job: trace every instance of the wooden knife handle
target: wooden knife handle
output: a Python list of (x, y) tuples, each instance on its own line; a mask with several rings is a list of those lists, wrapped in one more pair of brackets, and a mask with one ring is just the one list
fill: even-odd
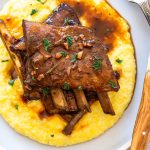
[(148, 71), (145, 78), (143, 93), (141, 102), (138, 113), (134, 129), (132, 142), (131, 146), (131, 150), (147, 150), (147, 146), (150, 139), (150, 71)]

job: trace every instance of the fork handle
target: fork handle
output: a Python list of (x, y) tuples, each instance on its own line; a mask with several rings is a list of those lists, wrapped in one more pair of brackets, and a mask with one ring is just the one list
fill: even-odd
[(150, 0), (145, 0), (145, 1), (140, 3), (140, 5), (142, 9), (149, 24), (150, 26)]

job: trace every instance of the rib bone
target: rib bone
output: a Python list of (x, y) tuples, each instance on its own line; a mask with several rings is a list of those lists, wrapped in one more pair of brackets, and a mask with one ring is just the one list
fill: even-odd
[(62, 90), (58, 88), (52, 88), (50, 92), (51, 93), (53, 102), (56, 108), (64, 110), (68, 110), (68, 105), (65, 98)]
[(102, 93), (97, 93), (98, 97), (99, 97), (99, 101), (103, 110), (104, 113), (108, 114), (115, 115), (115, 112), (112, 105), (108, 95), (108, 94), (104, 92)]
[[(21, 80), (21, 82), (22, 80), (23, 82), (21, 73), (17, 66), (19, 65), (19, 60), (15, 59), (14, 61), (14, 55), (11, 51), (10, 48), (11, 44), (15, 42), (15, 38), (13, 37), (12, 36), (9, 32), (3, 20), (0, 20), (0, 36), (3, 42), (4, 43), (7, 50), (12, 61), (17, 72), (19, 77)], [(17, 58), (16, 56), (15, 58)]]
[(82, 118), (85, 113), (85, 111), (80, 111), (79, 113), (75, 115), (64, 129), (63, 132), (65, 135), (70, 135), (71, 134), (74, 127), (78, 121)]
[(72, 90), (74, 91), (77, 102), (77, 104), (80, 110), (85, 110), (89, 112), (91, 112), (90, 107), (88, 103), (84, 93), (83, 90), (79, 90), (75, 89), (76, 90)]
[(45, 107), (46, 112), (48, 112), (50, 114), (55, 114), (63, 112), (62, 111), (62, 110), (55, 108), (55, 107), (52, 100), (51, 95), (42, 95), (41, 100)]

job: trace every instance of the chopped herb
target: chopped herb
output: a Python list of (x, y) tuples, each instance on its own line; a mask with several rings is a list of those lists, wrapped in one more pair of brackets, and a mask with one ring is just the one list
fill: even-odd
[(44, 2), (41, 0), (36, 0), (42, 4), (45, 4), (47, 0), (44, 1)]
[(116, 60), (117, 64), (118, 63), (120, 64), (124, 61), (118, 58)]
[(69, 47), (72, 46), (73, 42), (73, 37), (71, 36), (67, 36), (66, 39)]
[(10, 60), (1, 60), (1, 62), (8, 62)]
[(77, 54), (73, 54), (71, 60), (72, 63), (75, 63), (77, 61), (77, 57), (78, 55)]
[(94, 57), (93, 67), (96, 71), (97, 70), (101, 69), (102, 65), (102, 62), (100, 58), (96, 57)]
[(14, 85), (15, 79), (10, 79), (12, 80), (9, 80), (8, 84), (12, 86)]
[(57, 13), (59, 10), (59, 8), (56, 8), (52, 11), (55, 13)]
[(42, 89), (42, 93), (45, 95), (48, 95), (50, 91), (48, 87), (46, 87)]
[(33, 15), (37, 13), (39, 11), (36, 9), (32, 9), (31, 13), (29, 14), (32, 15)]
[(63, 57), (66, 57), (67, 56), (67, 52), (63, 51), (60, 52)]
[(78, 90), (82, 90), (82, 86), (78, 86), (77, 90), (78, 88)]
[(64, 22), (63, 26), (64, 25), (68, 24), (69, 18), (67, 18), (69, 17), (65, 18)]
[(50, 43), (52, 42), (47, 39), (44, 39), (43, 42), (44, 47), (47, 52), (48, 50), (48, 49), (52, 44)]
[(35, 80), (35, 78), (36, 77), (32, 76), (32, 80)]
[(74, 23), (75, 22), (71, 19), (67, 17), (68, 18), (65, 18), (63, 26), (69, 24), (69, 25)]
[(117, 87), (116, 83), (111, 80), (110, 79), (109, 83), (111, 86), (111, 87), (115, 89), (116, 87), (117, 89)]
[(63, 86), (63, 89), (68, 90), (70, 89), (70, 86), (66, 81)]
[(17, 104), (14, 105), (14, 106), (17, 111), (19, 109), (19, 105)]
[(52, 137), (54, 137), (54, 134), (49, 135)]

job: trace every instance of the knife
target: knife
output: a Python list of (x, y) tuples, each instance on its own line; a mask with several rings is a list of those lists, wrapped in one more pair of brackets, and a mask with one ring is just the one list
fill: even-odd
[[(133, 135), (132, 137), (131, 150), (150, 150), (150, 56), (149, 54), (148, 60), (148, 64), (146, 73), (145, 78), (143, 91), (142, 98), (139, 109), (135, 124), (134, 129)], [(133, 2), (139, 5), (143, 11), (146, 18), (150, 26), (150, 0), (129, 0), (127, 1)]]
[(142, 98), (138, 113), (135, 125), (132, 139), (131, 150), (147, 150), (149, 146), (150, 134), (150, 54), (148, 60), (148, 65), (146, 74), (145, 78), (143, 91)]

